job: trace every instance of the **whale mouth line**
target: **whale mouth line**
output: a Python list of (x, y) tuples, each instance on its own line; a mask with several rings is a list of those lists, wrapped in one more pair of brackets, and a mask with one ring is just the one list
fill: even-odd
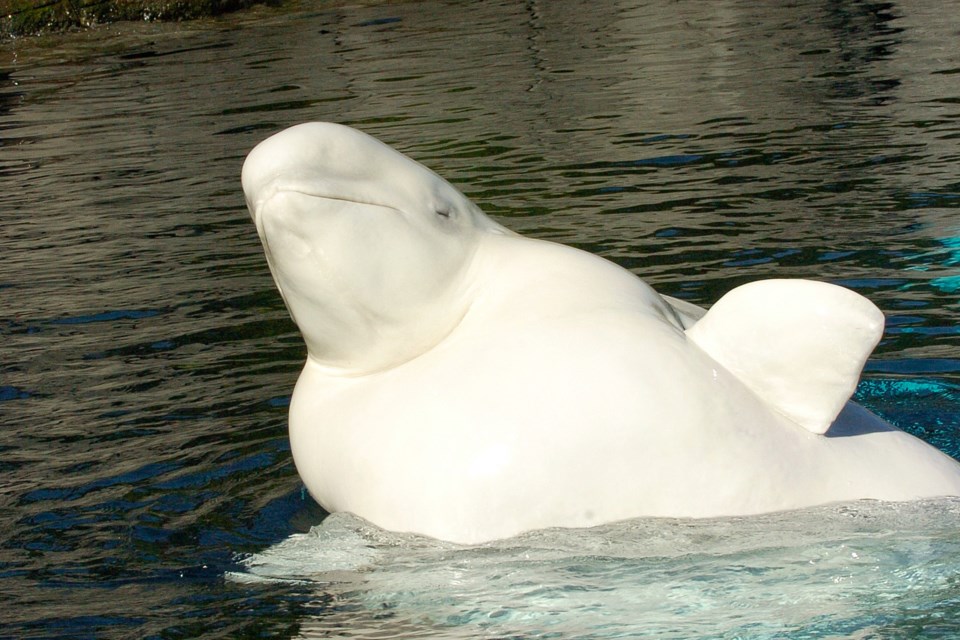
[(402, 212), (398, 207), (374, 201), (371, 199), (363, 199), (351, 196), (339, 196), (329, 195), (325, 193), (299, 188), (283, 187), (279, 187), (270, 191), (269, 195), (259, 200), (256, 208), (258, 215), (263, 205), (279, 194), (286, 193), (291, 193), (298, 194), (313, 198), (357, 205), (372, 206)]

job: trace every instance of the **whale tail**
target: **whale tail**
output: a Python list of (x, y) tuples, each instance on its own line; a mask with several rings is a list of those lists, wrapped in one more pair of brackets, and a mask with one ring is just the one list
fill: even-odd
[(793, 279), (758, 281), (736, 288), (725, 295), (694, 325), (686, 331), (687, 337), (715, 360), (735, 375), (750, 389), (777, 411), (813, 433), (825, 433), (854, 391), (866, 360), (882, 336), (884, 321), (883, 313), (866, 298), (845, 288), (825, 283)]

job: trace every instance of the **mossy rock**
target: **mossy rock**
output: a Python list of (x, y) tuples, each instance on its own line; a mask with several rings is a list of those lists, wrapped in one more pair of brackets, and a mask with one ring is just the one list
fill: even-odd
[(62, 31), (74, 28), (85, 28), (95, 24), (120, 20), (169, 20), (174, 21), (221, 14), (257, 4), (277, 4), (276, 0), (0, 0), (0, 33), (13, 36)]

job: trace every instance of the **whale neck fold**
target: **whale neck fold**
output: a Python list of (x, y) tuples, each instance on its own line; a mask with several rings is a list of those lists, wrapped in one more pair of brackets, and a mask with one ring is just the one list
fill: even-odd
[(377, 375), (403, 366), (438, 347), (459, 327), (472, 306), (474, 262), (471, 252), (465, 256), (463, 268), (435, 300), (422, 303), (415, 312), (387, 316), (345, 297), (335, 303), (298, 312), (298, 305), (311, 303), (303, 297), (285, 296), (293, 300), (288, 305), (306, 344), (308, 358), (318, 370), (332, 378), (358, 378)]

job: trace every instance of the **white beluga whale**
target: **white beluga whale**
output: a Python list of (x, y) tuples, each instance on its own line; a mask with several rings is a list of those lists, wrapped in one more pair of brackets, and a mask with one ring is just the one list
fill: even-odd
[(308, 356), (290, 401), (289, 429), (294, 462), (308, 491), (327, 511), (349, 511), (383, 528), (472, 544), (548, 527), (583, 527), (641, 516), (696, 517), (749, 515), (859, 499), (907, 500), (960, 494), (960, 463), (849, 401), (864, 363), (881, 336), (884, 316), (867, 298), (835, 285), (802, 280), (763, 280), (734, 289), (708, 310), (661, 296), (635, 275), (604, 259), (568, 246), (522, 237), (491, 220), (455, 188), (428, 169), (364, 133), (335, 123), (308, 123), (289, 128), (260, 143), (247, 157), (241, 174), (245, 196), (276, 284), (306, 343)]

